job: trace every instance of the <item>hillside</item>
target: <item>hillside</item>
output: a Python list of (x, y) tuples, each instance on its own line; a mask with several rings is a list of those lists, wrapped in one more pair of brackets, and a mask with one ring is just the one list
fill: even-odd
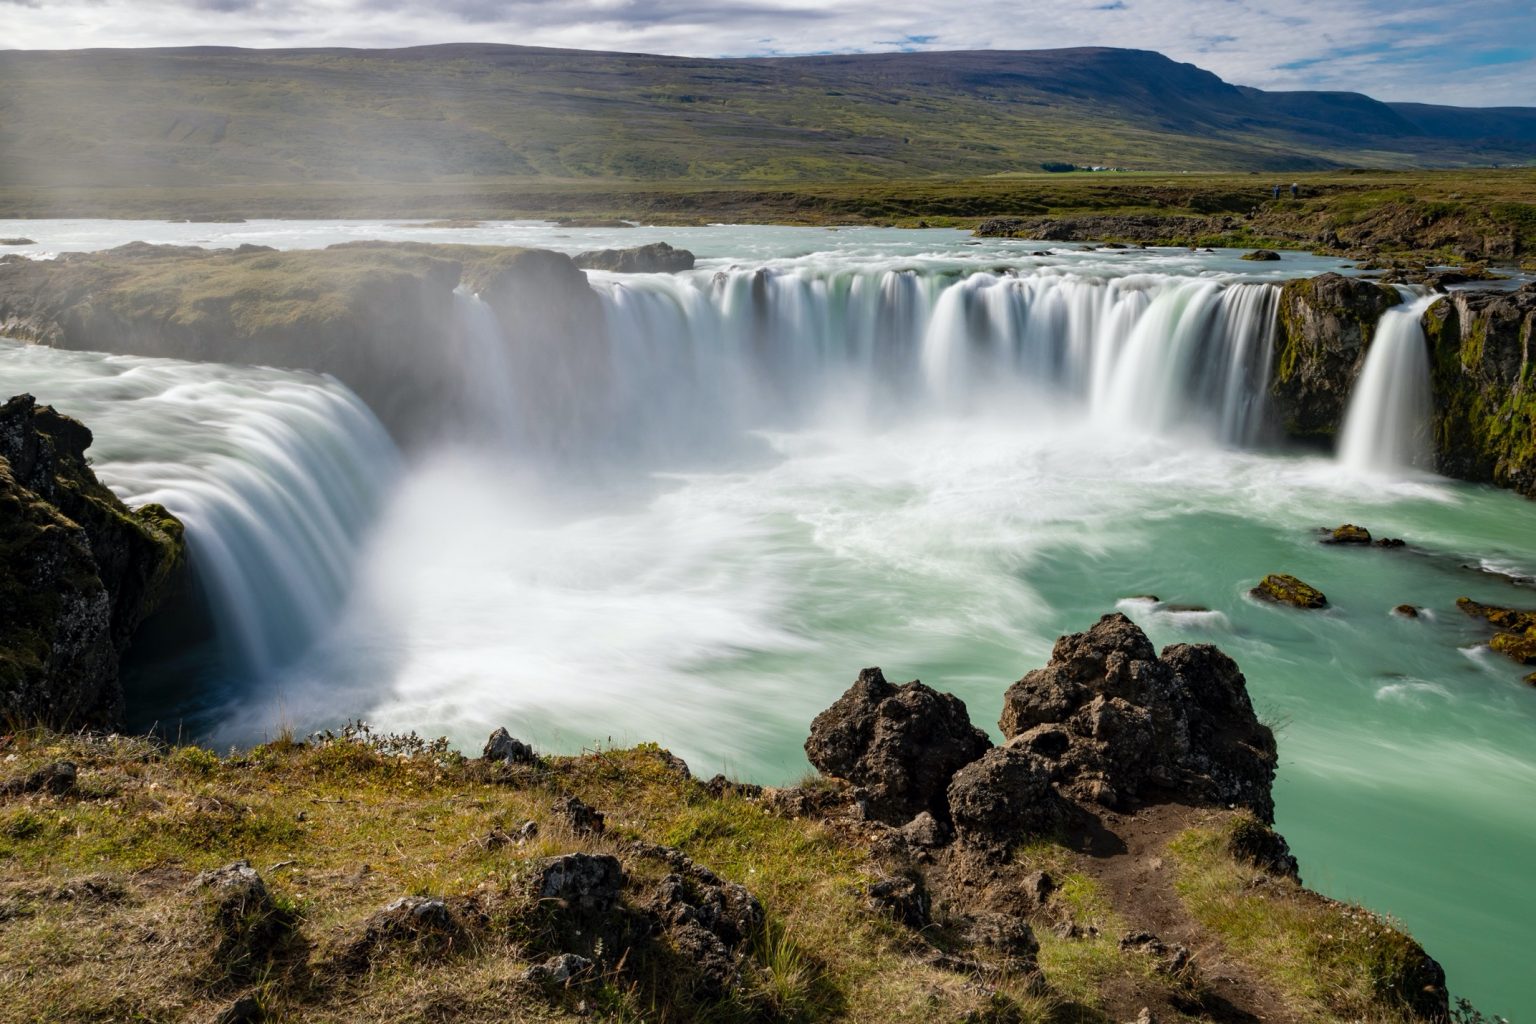
[(1150, 52), (1099, 48), (1016, 52), (991, 51), (718, 60), (464, 44), (391, 50), (214, 48), (0, 52), (0, 186), (191, 186), (333, 182), (616, 179), (773, 181), (980, 175), (1037, 170), (1043, 161), (1168, 170), (1322, 169), (1334, 166), (1462, 166), (1536, 162), (1536, 109), (1463, 110), (1414, 104), (1387, 104), (1349, 93), (1271, 93), (1227, 84), (1213, 74)]

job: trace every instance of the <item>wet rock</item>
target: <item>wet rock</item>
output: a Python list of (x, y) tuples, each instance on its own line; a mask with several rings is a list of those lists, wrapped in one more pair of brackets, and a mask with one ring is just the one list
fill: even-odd
[(1530, 426), (1536, 419), (1536, 391), (1529, 384), (1536, 369), (1536, 349), (1529, 343), (1536, 329), (1536, 285), (1528, 284), (1514, 291), (1457, 291), (1430, 306), (1422, 321), (1432, 351), (1431, 368), (1435, 404), (1433, 434), (1436, 440), (1436, 471), (1462, 479), (1497, 484), (1536, 497), (1536, 433)]
[(1279, 325), (1271, 387), (1272, 405), (1287, 434), (1298, 437), (1332, 438), (1342, 422), (1349, 394), (1382, 313), (1403, 301), (1395, 289), (1387, 285), (1332, 273), (1288, 282), (1282, 290), (1279, 305)]
[(1403, 618), (1416, 619), (1420, 616), (1420, 611), (1416, 606), (1409, 604), (1401, 604), (1393, 608), (1393, 614)]
[(1323, 544), (1348, 544), (1370, 545), (1372, 538), (1370, 533), (1366, 528), (1351, 524), (1345, 524), (1331, 530), (1324, 530)]
[(1254, 715), (1244, 678), (1232, 660), (1212, 645), (1173, 644), (1158, 655), (1142, 631), (1123, 614), (1106, 615), (1088, 631), (1059, 638), (1046, 667), (1030, 672), (1006, 691), (1000, 727), (1009, 740), (1004, 749), (1022, 760), (1011, 768), (1021, 792), (1038, 792), (1038, 774), (1077, 799), (1118, 807), (1124, 800), (1166, 796), (1190, 801), (1249, 807), (1264, 820), (1272, 819), (1271, 787), (1276, 757), (1273, 735)]
[(612, 249), (584, 252), (574, 257), (577, 266), (586, 269), (625, 273), (672, 273), (694, 269), (695, 255), (687, 250), (674, 248), (665, 242), (658, 242), (642, 246), (624, 249)]
[(1457, 600), (1457, 607), (1467, 614), (1486, 620), (1499, 631), (1488, 643), (1492, 649), (1521, 664), (1536, 664), (1536, 610), (1524, 610), (1483, 604), (1464, 597)]
[(37, 244), (35, 241), (26, 237), (16, 236), (14, 237), (0, 238), (0, 246), (24, 246)]
[(810, 761), (822, 772), (854, 783), (865, 791), (867, 814), (877, 820), (899, 826), (925, 810), (941, 819), (947, 817), (945, 790), (957, 770), (979, 757), (992, 745), (984, 733), (970, 724), (964, 702), (952, 695), (938, 692), (916, 681), (897, 686), (887, 682), (877, 667), (861, 671), (857, 681), (833, 705), (815, 718), (805, 748)]
[(1536, 673), (1532, 673), (1524, 677), (1523, 681), (1527, 686), (1536, 687)]
[(1270, 874), (1293, 879), (1300, 883), (1299, 865), (1283, 836), (1265, 824), (1255, 819), (1238, 817), (1228, 836), (1227, 848), (1230, 855), (1236, 860), (1256, 866)]
[(1274, 251), (1265, 249), (1259, 249), (1243, 255), (1241, 259), (1249, 261), (1279, 261), (1281, 258), (1280, 254)]
[(931, 900), (921, 880), (915, 878), (901, 877), (880, 880), (870, 885), (867, 894), (868, 903), (874, 909), (913, 929), (921, 929), (931, 922)]
[(1258, 585), (1250, 590), (1251, 596), (1304, 609), (1318, 609), (1327, 606), (1327, 598), (1322, 592), (1289, 574), (1270, 574), (1263, 578)]
[(1406, 542), (1399, 538), (1380, 538), (1374, 541), (1376, 547), (1394, 549), (1406, 547)]
[(557, 801), (553, 808), (555, 814), (565, 822), (574, 834), (591, 836), (600, 835), (605, 831), (605, 816), (575, 796), (567, 796)]
[(0, 628), (0, 720), (18, 726), (42, 725), (64, 732), (81, 726), (114, 728), (122, 719), (123, 693), (118, 675), (120, 660), (140, 624), (165, 600), (184, 563), (183, 525), (157, 504), (130, 511), (94, 474), (85, 453), (94, 438), (84, 425), (22, 394), (0, 404)]
[(487, 761), (511, 764), (531, 764), (537, 762), (537, 757), (531, 746), (511, 736), (505, 728), (499, 727), (490, 736), (483, 749), (482, 759)]
[(530, 984), (549, 987), (566, 986), (583, 974), (591, 970), (594, 965), (590, 959), (572, 953), (563, 953), (552, 956), (541, 964), (534, 965), (525, 971), (522, 976), (523, 980)]
[(55, 795), (65, 795), (75, 788), (78, 778), (77, 766), (73, 762), (62, 760), (49, 763), (26, 775), (0, 783), (0, 795), (23, 795), (37, 793), (47, 793)]
[(533, 876), (531, 889), (535, 898), (541, 902), (553, 905), (554, 909), (589, 915), (607, 914), (618, 905), (626, 878), (620, 862), (614, 856), (573, 853), (549, 859), (543, 862)]
[(958, 839), (973, 845), (997, 848), (1030, 836), (1049, 832), (1063, 820), (1064, 808), (1052, 784), (1051, 766), (1044, 759), (1026, 750), (1013, 747), (992, 748), (954, 775), (947, 792), (951, 814)]

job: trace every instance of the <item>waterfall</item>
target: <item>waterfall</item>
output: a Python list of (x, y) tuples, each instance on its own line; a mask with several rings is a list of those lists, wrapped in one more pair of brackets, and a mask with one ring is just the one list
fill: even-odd
[(1383, 313), (1351, 395), (1341, 435), (1339, 459), (1342, 464), (1357, 471), (1388, 473), (1432, 469), (1433, 461), (1430, 432), (1432, 414), (1430, 370), (1426, 339), (1421, 324), (1422, 315), (1437, 296), (1427, 295), (1401, 304)]
[(261, 679), (297, 659), (335, 618), (347, 598), (360, 539), (379, 510), (384, 493), (398, 474), (398, 456), (384, 428), (353, 393), (330, 378), (265, 369), (103, 355), (0, 342), (0, 392), (27, 392), (88, 424), (96, 437), (90, 453), (96, 475), (130, 505), (159, 501), (185, 523), (190, 563), (210, 606), (225, 671), (237, 679)]
[(644, 444), (673, 451), (734, 431), (799, 425), (826, 408), (859, 409), (873, 422), (894, 414), (959, 413), (999, 405), (1053, 415), (1064, 407), (1107, 426), (1156, 432), (1193, 427), (1226, 444), (1252, 442), (1263, 422), (1277, 291), (1272, 285), (1152, 275), (1112, 278), (1060, 274), (962, 273), (848, 266), (741, 269), (674, 275), (592, 275), (604, 303), (609, 333), (608, 404), (627, 450)]

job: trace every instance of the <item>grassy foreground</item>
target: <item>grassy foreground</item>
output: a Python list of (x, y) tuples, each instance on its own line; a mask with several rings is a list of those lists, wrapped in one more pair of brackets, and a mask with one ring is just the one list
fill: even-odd
[[(1203, 927), (1190, 967), (1170, 969), (1118, 940), (1145, 912), (1119, 900), (1094, 858), (1051, 840), (1017, 850), (1018, 865), (1049, 871), (1057, 884), (1048, 909), (1035, 912), (1040, 972), (1020, 975), (982, 950), (955, 956), (942, 922), (916, 933), (871, 905), (868, 886), (894, 872), (880, 852), (879, 825), (792, 814), (806, 802), (701, 784), (659, 747), (646, 746), (508, 765), (466, 759), (440, 743), (354, 731), (305, 743), (284, 738), (229, 757), (130, 738), (20, 734), (0, 742), (0, 1021), (209, 1021), (244, 995), (259, 1019), (333, 1021), (461, 1020), (466, 1021), (922, 1021), (1111, 1022), (1132, 1018), (1143, 1004), (1202, 1006), (1200, 966), (1223, 963), (1225, 975), (1252, 979), (1254, 1004), (1271, 1008), (1271, 1020), (1396, 1022), (1406, 1018), (1388, 988), (1406, 940), (1383, 921), (1234, 860), (1230, 837), (1253, 820), (1223, 811), (1197, 812), (1166, 851), (1182, 910)], [(556, 986), (536, 984), (524, 972), (546, 958), (527, 881), (547, 858), (574, 851), (615, 854), (632, 877), (626, 900), (644, 899), (661, 873), (634, 854), (636, 840), (675, 848), (761, 899), (766, 919), (745, 949), (753, 969), (724, 997), (701, 996), (645, 954)], [(369, 915), (408, 895), (442, 897), (472, 923), (457, 942), (379, 937)], [(237, 859), (249, 860), (272, 894), (261, 921), (229, 922), (194, 876)], [(5, 793), (4, 784), (64, 758), (79, 766), (76, 782), (64, 792)], [(581, 834), (551, 808), (565, 796), (577, 796), (608, 815), (603, 835)], [(270, 954), (258, 963), (228, 956), (230, 928), (265, 935)]]

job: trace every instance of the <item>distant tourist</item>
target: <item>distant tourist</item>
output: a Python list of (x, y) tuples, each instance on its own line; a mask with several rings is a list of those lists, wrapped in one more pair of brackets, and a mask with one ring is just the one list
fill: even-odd
[(1272, 186), (1272, 199), (1278, 200), (1281, 191), (1281, 187), (1278, 183)]
[(1290, 190), (1291, 198), (1296, 199), (1299, 193), (1299, 185), (1294, 182), (1290, 186)]

